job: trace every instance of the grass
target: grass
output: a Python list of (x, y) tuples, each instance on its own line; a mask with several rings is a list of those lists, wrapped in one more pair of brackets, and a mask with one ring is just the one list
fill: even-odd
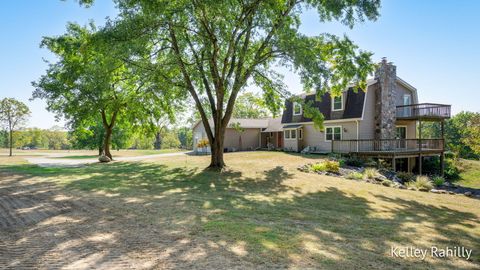
[(462, 172), (460, 174), (460, 179), (455, 183), (463, 186), (473, 188), (480, 188), (480, 161), (474, 160), (462, 160), (462, 162), (461, 162), (463, 166)]
[[(240, 267), (246, 262), (267, 268), (390, 269), (398, 268), (413, 269), (455, 268), (460, 269), (475, 269), (480, 265), (480, 212), (479, 201), (462, 196), (442, 195), (390, 188), (361, 182), (349, 181), (334, 177), (300, 172), (296, 169), (301, 164), (322, 162), (322, 156), (303, 156), (278, 152), (244, 152), (225, 154), (227, 169), (222, 172), (204, 170), (209, 161), (209, 156), (182, 156), (155, 158), (147, 162), (98, 164), (77, 168), (43, 168), (22, 164), (0, 165), (0, 172), (18, 175), (40, 182), (52, 183), (75, 196), (81, 196), (90, 200), (92, 204), (101, 204), (103, 208), (135, 221), (136, 226), (129, 226), (124, 230), (138, 230), (139, 236), (146, 227), (161, 230), (181, 231), (193, 243), (208, 246), (202, 258), (221, 253), (236, 261)], [(442, 259), (427, 257), (424, 261), (412, 258), (406, 259), (391, 257), (391, 246), (428, 248), (432, 246), (464, 246), (473, 250), (471, 261), (453, 257)], [(4, 164), (4, 157), (0, 157), (0, 164)], [(171, 249), (176, 249), (173, 242)]]
[[(29, 150), (25, 150), (13, 149), (13, 156), (34, 156), (55, 155), (55, 158), (78, 159), (87, 159), (94, 158), (98, 157), (98, 150), (49, 150), (45, 149)], [(181, 149), (171, 149), (149, 150), (128, 150), (124, 149), (120, 150), (113, 150), (112, 148), (111, 152), (114, 157), (123, 157), (134, 156), (151, 155), (169, 153), (182, 152), (187, 150)], [(7, 156), (9, 150), (4, 148), (0, 148), (0, 156)]]
[(365, 179), (373, 179), (379, 175), (378, 169), (369, 167), (364, 170), (363, 175)]
[(434, 186), (434, 185), (428, 176), (417, 176), (415, 180), (416, 181), (413, 181), (407, 182), (407, 187), (413, 188), (417, 190), (424, 191), (430, 191)]

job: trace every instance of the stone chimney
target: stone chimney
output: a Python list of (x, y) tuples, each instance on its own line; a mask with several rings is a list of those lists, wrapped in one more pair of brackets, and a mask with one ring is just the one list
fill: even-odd
[(394, 139), (396, 135), (395, 125), (396, 117), (396, 107), (395, 103), (396, 91), (396, 67), (384, 57), (379, 64), (377, 69), (375, 72), (375, 79), (378, 82), (375, 91), (375, 139)]

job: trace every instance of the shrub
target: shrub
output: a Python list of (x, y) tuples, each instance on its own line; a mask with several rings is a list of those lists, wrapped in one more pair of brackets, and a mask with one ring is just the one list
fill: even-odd
[(458, 168), (456, 163), (455, 160), (451, 159), (447, 159), (446, 158), (445, 163), (444, 175), (446, 179), (455, 180), (459, 178), (460, 173), (460, 169)]
[(338, 161), (325, 161), (326, 167), (328, 172), (332, 172), (337, 173), (339, 172), (340, 164)]
[[(459, 176), (461, 169), (461, 164), (455, 159), (446, 158), (445, 160), (445, 164), (444, 173), (445, 179), (455, 180), (459, 178)], [(430, 158), (425, 158), (422, 164), (423, 168), (423, 173), (428, 174), (437, 174), (441, 166), (439, 157), (428, 157)]]
[(407, 182), (414, 181), (415, 179), (415, 175), (413, 173), (405, 172), (399, 172), (396, 174), (398, 178), (400, 178), (403, 182)]
[(345, 167), (346, 163), (346, 159), (342, 158), (338, 160), (338, 161), (340, 167)]
[(203, 148), (209, 146), (209, 142), (208, 139), (202, 139), (197, 143), (197, 147), (199, 148)]
[(434, 176), (432, 179), (433, 182), (435, 186), (441, 186), (445, 183), (445, 179), (443, 177), (439, 176)]
[(376, 161), (372, 159), (368, 159), (365, 163), (364, 161), (364, 166), (369, 167), (375, 167), (377, 166), (377, 162)]
[(417, 176), (416, 180), (407, 183), (407, 187), (410, 187), (416, 189), (416, 190), (427, 191), (431, 190), (433, 188), (433, 184), (427, 176)]
[(362, 159), (355, 157), (350, 157), (346, 159), (345, 160), (345, 164), (349, 166), (358, 167), (362, 167), (364, 165), (364, 161)]
[(341, 154), (335, 153), (330, 153), (329, 152), (328, 157), (333, 160), (337, 160), (342, 158)]
[(324, 162), (322, 162), (320, 163), (312, 164), (310, 168), (312, 171), (317, 172), (322, 172), (326, 171), (326, 167)]
[(379, 175), (378, 169), (374, 168), (369, 167), (371, 168), (366, 168), (363, 173), (364, 178), (367, 179), (373, 179)]
[(352, 172), (350, 173), (345, 177), (349, 179), (354, 179), (359, 180), (363, 178), (363, 174), (358, 172)]
[(311, 170), (315, 172), (329, 172), (338, 173), (339, 171), (340, 166), (338, 161), (335, 161), (327, 160), (325, 161), (311, 165)]

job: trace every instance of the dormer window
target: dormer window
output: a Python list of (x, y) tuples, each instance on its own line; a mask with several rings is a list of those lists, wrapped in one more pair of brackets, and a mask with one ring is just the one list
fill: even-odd
[(301, 104), (300, 104), (296, 102), (294, 102), (293, 105), (293, 115), (302, 115), (302, 108)]
[(343, 110), (343, 93), (342, 95), (334, 97), (333, 96), (332, 103), (332, 111), (336, 111)]

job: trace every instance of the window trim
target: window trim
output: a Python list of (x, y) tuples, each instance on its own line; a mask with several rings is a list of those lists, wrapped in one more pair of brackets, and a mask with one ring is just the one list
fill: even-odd
[[(409, 105), (413, 104), (412, 103), (412, 95), (410, 94), (404, 94), (403, 96), (403, 100), (402, 102), (404, 106)], [(409, 104), (405, 104), (406, 99), (404, 98), (408, 97)]]
[[(325, 142), (331, 142), (333, 140), (335, 135), (334, 130), (336, 128), (340, 128), (340, 140), (344, 139), (343, 138), (343, 127), (341, 126), (328, 126), (326, 127), (325, 128), (325, 132), (324, 130), (325, 136)], [(332, 130), (332, 140), (328, 140), (327, 137), (327, 129), (328, 129), (331, 128)]]
[[(343, 92), (340, 96), (332, 97), (332, 103), (331, 107), (332, 111), (340, 111), (344, 110), (344, 103)], [(339, 109), (335, 109), (335, 98), (340, 98), (341, 104), (341, 108)]]
[[(300, 103), (296, 102), (293, 102), (293, 108), (292, 106), (293, 115), (295, 116), (302, 115), (303, 111), (303, 109)], [(299, 106), (300, 108), (300, 112), (298, 113), (295, 112), (295, 106)]]
[(299, 128), (297, 134), (298, 132), (298, 140), (303, 140), (303, 129), (301, 128)]
[[(406, 125), (395, 125), (395, 131), (396, 132), (397, 130), (396, 129), (399, 128), (405, 128), (405, 138), (406, 136), (405, 140), (409, 138), (407, 138), (408, 136), (408, 126)], [(397, 137), (397, 132), (395, 135), (395, 139), (400, 139), (398, 138)]]
[[(293, 140), (297, 140), (297, 129), (291, 129), (290, 132), (290, 139)], [(294, 134), (295, 134), (295, 137), (291, 136)]]
[[(296, 128), (291, 128), (289, 129), (285, 129), (284, 131), (284, 139), (287, 140), (302, 140), (297, 136), (300, 134), (296, 131), (300, 129)], [(292, 138), (292, 132), (295, 132), (295, 138)], [(285, 134), (289, 134), (289, 135), (288, 139), (285, 135)], [(303, 133), (302, 135), (302, 139), (303, 139)]]

